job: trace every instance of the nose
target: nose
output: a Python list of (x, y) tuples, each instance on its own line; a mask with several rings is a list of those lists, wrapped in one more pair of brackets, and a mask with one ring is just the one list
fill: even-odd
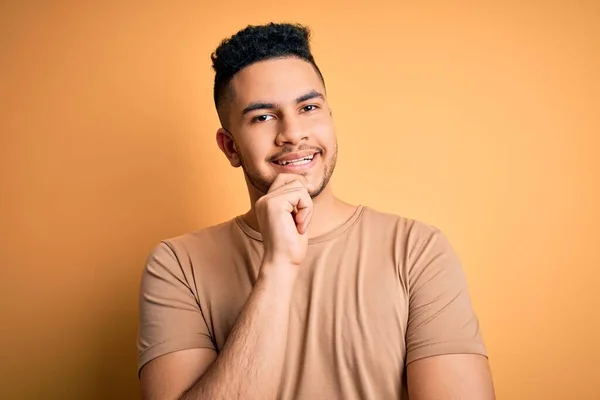
[(282, 146), (286, 144), (295, 145), (308, 138), (307, 133), (302, 127), (298, 118), (290, 117), (281, 120), (280, 128), (275, 140), (278, 146)]

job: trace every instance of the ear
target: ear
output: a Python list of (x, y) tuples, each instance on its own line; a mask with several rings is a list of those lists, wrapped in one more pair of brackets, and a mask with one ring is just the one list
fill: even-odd
[(218, 146), (225, 155), (229, 161), (232, 166), (236, 168), (241, 166), (240, 158), (238, 154), (238, 150), (236, 147), (235, 142), (230, 132), (221, 127), (216, 134), (216, 138)]

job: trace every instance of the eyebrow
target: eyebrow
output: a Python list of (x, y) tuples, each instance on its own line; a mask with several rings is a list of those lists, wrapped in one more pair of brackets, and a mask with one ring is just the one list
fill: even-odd
[[(278, 107), (278, 104), (274, 103), (262, 102), (256, 102), (249, 105), (242, 110), (242, 116), (248, 113), (256, 110), (267, 109), (273, 109)], [(311, 99), (319, 98), (324, 99), (324, 95), (316, 90), (313, 90), (303, 95), (302, 95), (295, 99), (295, 103), (298, 104)]]

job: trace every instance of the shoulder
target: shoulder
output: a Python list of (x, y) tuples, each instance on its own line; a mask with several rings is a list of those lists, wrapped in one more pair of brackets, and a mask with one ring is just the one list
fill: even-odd
[(453, 248), (444, 232), (437, 226), (425, 221), (390, 212), (381, 211), (370, 207), (365, 207), (361, 223), (361, 237), (368, 237), (370, 242), (382, 248), (391, 246), (396, 259), (401, 265), (408, 270), (426, 265), (429, 260), (439, 255), (447, 255), (454, 256)]
[(179, 235), (165, 238), (158, 241), (151, 249), (146, 261), (146, 269), (150, 268), (154, 269), (158, 268), (172, 270), (177, 269), (184, 273), (198, 265), (202, 265), (204, 261), (214, 259), (219, 254), (227, 251), (226, 247), (231, 247), (236, 241), (235, 236), (239, 235), (235, 218), (224, 222)]
[(436, 226), (425, 221), (409, 217), (404, 215), (381, 210), (371, 207), (365, 206), (363, 212), (362, 220), (361, 222), (366, 229), (370, 229), (374, 231), (395, 231), (399, 238), (410, 238), (411, 242), (423, 240), (439, 235), (443, 235), (442, 231)]
[(176, 254), (204, 253), (213, 249), (221, 248), (231, 242), (232, 238), (237, 234), (237, 226), (236, 219), (234, 218), (224, 222), (199, 229), (179, 235), (161, 239), (156, 246), (154, 250), (159, 249), (167, 249)]

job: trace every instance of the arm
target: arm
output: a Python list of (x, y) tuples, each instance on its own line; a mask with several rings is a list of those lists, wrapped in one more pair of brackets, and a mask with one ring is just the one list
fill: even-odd
[(465, 400), (495, 400), (494, 388), (487, 358), (477, 354), (449, 354), (430, 357), (418, 360), (408, 365), (407, 370), (407, 376), (410, 400), (456, 399)]
[(182, 272), (192, 267), (182, 268), (177, 257), (163, 246), (156, 251), (146, 269), (142, 285), (140, 352), (140, 365), (148, 364), (141, 372), (143, 399), (203, 399), (218, 400), (249, 399), (274, 399), (277, 395), (284, 363), (291, 301), (298, 270), (306, 254), (308, 239), (306, 231), (312, 215), (312, 201), (306, 188), (307, 180), (302, 176), (279, 174), (271, 186), (268, 193), (256, 202), (256, 215), (263, 235), (264, 253), (257, 280), (220, 353), (216, 358), (206, 321), (192, 293), (189, 282), (195, 279), (192, 273)]
[(239, 399), (270, 399), (276, 396), (284, 359), (285, 348), (287, 343), (287, 329), (294, 277), (289, 268), (279, 268), (275, 266), (263, 265), (261, 273), (222, 350), (216, 359), (214, 351), (207, 349), (184, 350), (160, 357), (151, 362), (142, 370), (141, 377), (143, 399)]
[(407, 332), (407, 382), (410, 399), (423, 400), (443, 399), (480, 400), (495, 400), (493, 384), (485, 347), (480, 329), (479, 322), (472, 305), (466, 281), (459, 258), (445, 236), (437, 229), (417, 227), (411, 233), (411, 250), (408, 256), (409, 308), (409, 318)]

